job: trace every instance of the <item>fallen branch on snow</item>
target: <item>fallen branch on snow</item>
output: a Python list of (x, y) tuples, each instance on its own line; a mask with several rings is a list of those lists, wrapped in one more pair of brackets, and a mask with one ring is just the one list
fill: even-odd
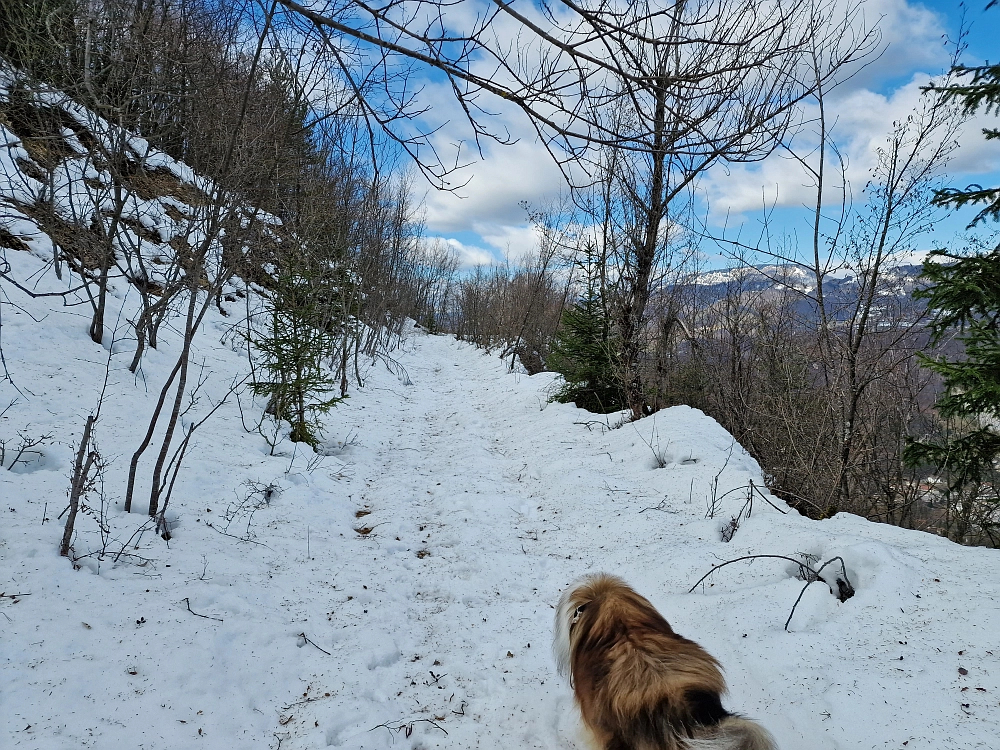
[(414, 725), (422, 722), (431, 724), (432, 726), (441, 731), (447, 736), (448, 732), (435, 721), (427, 718), (421, 718), (403, 722), (393, 725), (388, 721), (371, 728), (369, 731), (374, 731), (380, 728), (384, 728), (391, 732), (399, 733), (403, 732), (405, 737), (409, 738), (412, 734)]
[(183, 601), (187, 604), (187, 610), (191, 613), (196, 616), (221, 622), (223, 622), (223, 619), (212, 616), (204, 615), (193, 611), (190, 605), (189, 597), (185, 597)]
[(846, 570), (846, 565), (842, 557), (836, 556), (825, 562), (818, 569), (814, 569), (803, 561), (783, 555), (763, 554), (743, 556), (729, 560), (714, 566), (689, 589), (688, 593), (692, 593), (699, 585), (715, 572), (725, 566), (741, 561), (759, 559), (779, 559), (791, 562), (799, 567), (799, 577), (806, 582), (795, 602), (784, 625), (786, 632), (796, 609), (806, 590), (814, 582), (821, 581), (830, 585), (820, 574), (829, 564), (840, 561), (843, 576), (838, 576), (835, 580), (837, 587), (836, 597), (842, 603), (854, 596), (856, 590), (849, 580)]

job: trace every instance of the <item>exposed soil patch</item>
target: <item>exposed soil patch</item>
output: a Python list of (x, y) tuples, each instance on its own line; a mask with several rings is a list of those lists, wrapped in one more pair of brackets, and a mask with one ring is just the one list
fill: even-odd
[(163, 295), (164, 291), (163, 285), (155, 281), (142, 277), (135, 277), (128, 280), (138, 289), (151, 296), (159, 297)]
[(163, 244), (159, 233), (149, 229), (140, 222), (130, 217), (122, 217), (118, 220), (133, 232), (140, 239), (153, 244)]
[(78, 156), (77, 152), (63, 135), (63, 130), (79, 128), (79, 124), (67, 113), (61, 109), (32, 102), (24, 92), (15, 90), (11, 94), (8, 101), (0, 103), (0, 122), (21, 139), (21, 144), (35, 162), (45, 169), (53, 169), (66, 158)]
[(0, 247), (23, 251), (29, 251), (30, 249), (26, 243), (21, 238), (14, 235), (4, 228), (0, 226)]
[(18, 158), (16, 163), (24, 174), (44, 184), (48, 182), (48, 178), (43, 170), (32, 160), (23, 158)]
[(171, 196), (191, 206), (201, 206), (209, 204), (209, 197), (200, 189), (182, 181), (172, 172), (163, 166), (149, 171), (135, 161), (125, 160), (119, 166), (118, 171), (124, 184), (132, 191), (144, 200), (153, 200), (166, 196)]
[(168, 217), (174, 221), (179, 223), (188, 220), (190, 217), (172, 204), (163, 204), (164, 210)]
[(102, 234), (96, 227), (97, 215), (89, 227), (63, 219), (53, 209), (51, 205), (39, 203), (31, 204), (16, 202), (17, 208), (34, 220), (42, 232), (48, 235), (62, 250), (65, 255), (79, 262), (85, 269), (92, 270), (99, 269), (108, 249)]

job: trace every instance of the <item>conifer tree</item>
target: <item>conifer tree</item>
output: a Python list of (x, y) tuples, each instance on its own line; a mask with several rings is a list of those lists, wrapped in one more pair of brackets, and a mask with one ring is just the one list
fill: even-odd
[[(939, 415), (956, 428), (937, 440), (909, 440), (903, 458), (912, 465), (931, 465), (948, 478), (947, 494), (950, 508), (957, 499), (959, 514), (976, 517), (983, 533), (995, 544), (1000, 538), (1000, 503), (994, 483), (1000, 451), (1000, 318), (1000, 244), (989, 250), (959, 254), (935, 249), (924, 261), (921, 278), (928, 285), (913, 296), (926, 300), (931, 314), (930, 330), (932, 347), (954, 333), (965, 349), (963, 358), (955, 359), (945, 356), (923, 357), (925, 366), (941, 375), (945, 390), (935, 403)], [(961, 82), (930, 88), (949, 100), (955, 101), (969, 114), (981, 109), (990, 114), (1000, 114), (1000, 65), (985, 65), (973, 67), (955, 66), (952, 71)], [(1000, 187), (988, 188), (972, 184), (964, 189), (950, 188), (936, 192), (935, 203), (957, 209), (970, 205), (984, 206), (970, 223), (969, 228), (987, 219), (1000, 220)], [(1000, 139), (1000, 129), (988, 128), (983, 131), (987, 140)], [(964, 542), (968, 524), (962, 523), (955, 540)], [(998, 0), (991, 0), (986, 9), (994, 7)]]
[[(940, 94), (946, 101), (956, 102), (969, 115), (982, 109), (986, 114), (1000, 115), (1000, 64), (987, 64), (976, 66), (954, 65), (948, 80), (956, 79), (957, 83), (950, 83), (942, 86), (930, 85), (927, 90)], [(1000, 187), (984, 187), (974, 183), (964, 188), (947, 188), (937, 192), (934, 202), (940, 205), (961, 208), (968, 205), (984, 205), (969, 225), (971, 227), (986, 219), (1000, 220)], [(983, 128), (986, 140), (1000, 140), (1000, 128)], [(990, 0), (985, 10), (996, 8), (1000, 0)]]
[(580, 299), (569, 309), (564, 312), (560, 327), (556, 334), (547, 363), (548, 369), (561, 374), (565, 382), (552, 399), (564, 403), (574, 402), (578, 407), (597, 413), (608, 413), (625, 408), (625, 394), (621, 385), (616, 346), (605, 304), (598, 281), (597, 265), (589, 260), (582, 265), (586, 274), (586, 288)]
[(294, 442), (304, 442), (315, 447), (319, 441), (319, 417), (342, 399), (328, 395), (338, 386), (334, 373), (326, 364), (334, 346), (335, 327), (329, 317), (328, 297), (330, 290), (315, 273), (310, 273), (309, 264), (301, 261), (297, 263), (290, 262), (277, 273), (270, 291), (265, 314), (266, 324), (251, 337), (258, 364), (267, 375), (253, 384), (254, 393), (269, 397), (268, 411), (277, 419), (287, 420), (293, 426), (289, 437)]
[(942, 376), (945, 391), (936, 402), (937, 411), (943, 418), (965, 425), (965, 429), (943, 441), (912, 441), (905, 454), (910, 463), (932, 464), (949, 473), (952, 491), (967, 484), (980, 482), (993, 469), (1000, 452), (1000, 434), (995, 427), (1000, 421), (1000, 246), (989, 252), (960, 256), (938, 250), (931, 253), (924, 264), (921, 277), (930, 286), (915, 293), (916, 297), (926, 299), (931, 310), (931, 344), (935, 345), (957, 330), (957, 338), (964, 346), (964, 359), (951, 359), (945, 356), (923, 357), (925, 365)]

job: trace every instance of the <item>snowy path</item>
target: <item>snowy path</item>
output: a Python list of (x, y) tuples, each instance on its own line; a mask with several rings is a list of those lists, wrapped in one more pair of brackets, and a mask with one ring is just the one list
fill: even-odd
[[(336, 609), (344, 639), (335, 636), (339, 654), (353, 654), (351, 667), (338, 669), (342, 696), (353, 696), (337, 708), (338, 720), (323, 734), (326, 742), (377, 748), (392, 736), (387, 728), (372, 737), (368, 728), (387, 721), (394, 727), (416, 720), (413, 737), (451, 747), (498, 747), (513, 738), (523, 747), (557, 747), (555, 712), (550, 704), (567, 698), (562, 690), (543, 689), (554, 685), (549, 653), (552, 604), (566, 577), (552, 572), (573, 568), (541, 541), (561, 533), (550, 517), (559, 513), (545, 493), (531, 490), (532, 478), (547, 470), (551, 454), (533, 452), (517, 416), (526, 407), (517, 397), (516, 377), (483, 387), (456, 358), (484, 360), (483, 354), (445, 339), (417, 338), (423, 357), (406, 365), (413, 386), (395, 382), (389, 388), (395, 408), (369, 417), (382, 421), (382, 433), (359, 483), (355, 528), (372, 528), (372, 533), (349, 538), (362, 561), (371, 556), (373, 567), (348, 563), (337, 582), (355, 595)], [(317, 704), (304, 726), (330, 712)], [(543, 705), (523, 698), (531, 693), (546, 696)], [(495, 359), (486, 361), (488, 369), (500, 369)]]
[[(510, 438), (495, 419), (504, 407), (504, 394), (485, 390), (455, 363), (451, 349), (435, 339), (425, 345), (437, 353), (407, 367), (414, 386), (392, 384), (394, 409), (368, 416), (382, 423), (382, 433), (353, 499), (362, 514), (353, 527), (373, 529), (369, 534), (347, 535), (358, 557), (374, 566), (347, 564), (337, 583), (356, 595), (335, 609), (344, 637), (335, 636), (338, 655), (349, 655), (349, 666), (338, 666), (342, 696), (352, 697), (339, 705), (333, 727), (324, 732), (326, 742), (381, 746), (391, 735), (387, 728), (371, 736), (369, 728), (386, 721), (395, 727), (423, 717), (435, 721), (414, 724), (414, 734), (457, 747), (494, 746), (489, 737), (517, 736), (527, 725), (520, 684), (535, 677), (525, 671), (520, 655), (531, 647), (546, 653), (549, 608), (535, 581), (514, 574), (524, 570), (522, 543), (512, 522), (525, 508), (509, 446)], [(306, 726), (330, 711), (317, 705)]]
[[(567, 582), (597, 565), (635, 576), (650, 566), (650, 544), (665, 551), (684, 546), (695, 552), (715, 524), (684, 526), (704, 516), (704, 507), (691, 498), (706, 473), (694, 441), (685, 449), (683, 434), (673, 436), (676, 450), (662, 441), (683, 511), (655, 509), (666, 496), (652, 495), (643, 479), (654, 470), (654, 455), (636, 429), (603, 438), (598, 419), (571, 408), (545, 404), (538, 380), (502, 375), (500, 362), (449, 339), (418, 336), (413, 343), (421, 356), (403, 358), (413, 385), (392, 383), (382, 398), (394, 406), (359, 423), (357, 431), (371, 434), (371, 419), (381, 423), (378, 444), (360, 441), (373, 452), (362, 462), (369, 472), (356, 478), (355, 508), (365, 513), (353, 526), (372, 528), (371, 534), (347, 536), (364, 565), (348, 562), (335, 578), (344, 593), (333, 617), (338, 655), (350, 654), (350, 667), (340, 667), (337, 709), (309, 703), (302, 739), (321, 735), (326, 742), (354, 747), (382, 746), (367, 730), (384, 722), (397, 727), (417, 719), (413, 734), (443, 747), (502, 747), (513, 741), (520, 747), (572, 747), (577, 727), (567, 689), (555, 679), (550, 654), (552, 605)], [(716, 427), (713, 457), (724, 459), (732, 440)], [(730, 458), (731, 469), (753, 468), (744, 458)], [(562, 412), (561, 428), (553, 430), (553, 411)], [(644, 438), (655, 445), (662, 439), (655, 432)], [(589, 429), (571, 420), (594, 420)], [(605, 547), (614, 552), (602, 565)], [(476, 378), (484, 370), (494, 377)]]

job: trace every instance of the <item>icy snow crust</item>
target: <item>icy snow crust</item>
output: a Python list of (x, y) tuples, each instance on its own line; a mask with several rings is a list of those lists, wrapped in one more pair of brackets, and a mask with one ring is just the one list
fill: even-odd
[[(88, 340), (89, 307), (64, 307), (58, 298), (31, 299), (4, 285), (0, 306), (0, 341), (11, 379), (0, 382), (0, 428), (10, 461), (19, 433), (54, 437), (0, 477), (0, 747), (51, 750), (83, 748), (279, 748), (560, 748), (584, 747), (570, 689), (557, 675), (550, 650), (553, 606), (568, 583), (589, 570), (618, 573), (661, 609), (677, 631), (700, 642), (724, 664), (731, 691), (725, 706), (758, 719), (773, 732), (784, 750), (993, 748), (1000, 738), (1000, 554), (843, 515), (815, 523), (758, 497), (729, 544), (721, 530), (744, 506), (748, 483), (761, 484), (760, 469), (719, 425), (694, 409), (678, 406), (621, 429), (569, 405), (547, 404), (552, 377), (510, 374), (501, 361), (454, 340), (412, 330), (392, 369), (372, 363), (365, 383), (326, 418), (324, 458), (283, 441), (272, 456), (262, 435), (244, 430), (264, 409), (245, 393), (227, 403), (197, 432), (172, 500), (170, 544), (142, 528), (145, 495), (140, 485), (135, 514), (121, 512), (124, 477), (181, 343), (179, 331), (164, 325), (158, 350), (148, 350), (137, 377), (127, 371), (133, 345), (126, 321), (138, 310), (135, 290), (119, 278), (113, 286), (105, 347)], [(109, 363), (105, 401), (95, 434), (107, 468), (107, 542), (94, 518), (81, 513), (74, 542), (76, 567), (57, 553), (73, 455), (87, 415), (96, 408)], [(243, 339), (233, 330), (251, 301), (225, 301), (226, 317), (213, 308), (194, 344), (192, 379), (204, 378), (196, 419), (248, 370)], [(783, 625), (803, 585), (793, 564), (770, 559), (729, 565), (689, 594), (692, 584), (719, 562), (750, 554), (843, 556), (857, 596), (841, 604), (821, 582), (808, 588), (786, 632)], [(33, 223), (4, 209), (12, 232), (28, 238), (32, 253), (1, 249), (13, 276), (43, 293), (67, 288), (43, 263), (52, 250)], [(253, 515), (237, 513), (249, 482), (277, 488)], [(184, 180), (198, 182), (183, 166), (146, 151)], [(35, 191), (27, 176), (2, 192)], [(8, 166), (20, 153), (4, 131)], [(143, 206), (136, 217), (158, 217), (156, 206)], [(146, 477), (156, 441), (139, 473)]]

